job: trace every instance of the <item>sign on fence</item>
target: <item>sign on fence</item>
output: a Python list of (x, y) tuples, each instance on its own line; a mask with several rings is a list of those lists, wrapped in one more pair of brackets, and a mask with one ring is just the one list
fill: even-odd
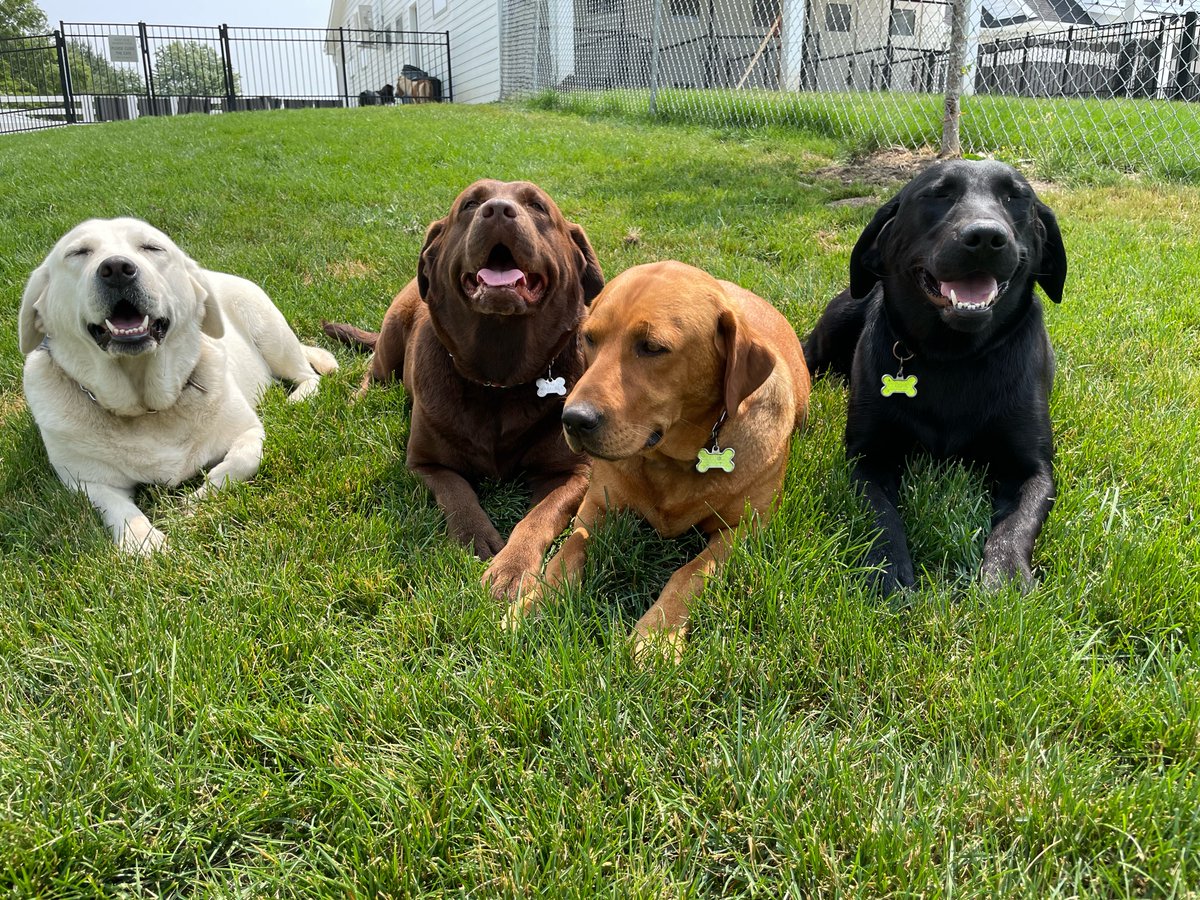
[(122, 62), (135, 63), (139, 62), (138, 47), (138, 40), (136, 35), (109, 34), (108, 39), (110, 61), (115, 62)]

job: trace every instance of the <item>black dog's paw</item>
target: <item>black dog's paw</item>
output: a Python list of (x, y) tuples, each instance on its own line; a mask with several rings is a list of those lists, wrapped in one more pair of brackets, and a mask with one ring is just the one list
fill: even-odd
[(868, 565), (872, 566), (867, 573), (867, 582), (872, 591), (881, 595), (883, 599), (890, 600), (912, 589), (915, 585), (915, 577), (910, 566), (906, 568), (885, 560), (868, 560)]
[(981, 580), (985, 588), (990, 591), (999, 591), (1014, 582), (1023, 595), (1035, 587), (1037, 582), (1028, 561), (1012, 554), (986, 555), (981, 566)]

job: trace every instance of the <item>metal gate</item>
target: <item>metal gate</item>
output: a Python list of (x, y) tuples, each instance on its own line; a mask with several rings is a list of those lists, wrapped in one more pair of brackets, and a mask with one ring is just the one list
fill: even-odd
[(0, 133), (36, 130), (74, 122), (67, 86), (64, 42), (59, 32), (43, 35), (0, 38)]

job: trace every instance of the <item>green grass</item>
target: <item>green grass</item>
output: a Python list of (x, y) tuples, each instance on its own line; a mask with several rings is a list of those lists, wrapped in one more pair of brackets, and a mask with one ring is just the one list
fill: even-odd
[[(1125, 99), (1059, 99), (977, 95), (962, 98), (961, 142), (964, 152), (989, 155), (1024, 167), (1045, 178), (1082, 183), (1112, 183), (1115, 173), (1138, 172), (1159, 180), (1200, 183), (1200, 114), (1195, 103)], [(657, 92), (654, 121), (758, 129), (768, 125), (796, 129), (845, 142), (856, 155), (895, 145), (917, 148), (940, 145), (944, 104), (942, 95), (895, 92), (798, 92), (667, 89)], [(648, 89), (600, 92), (544, 93), (529, 102), (536, 108), (640, 119), (649, 119), (650, 97)]]
[[(1053, 398), (1059, 499), (1035, 552), (1042, 585), (1030, 595), (982, 592), (975, 579), (989, 508), (977, 475), (917, 461), (903, 499), (921, 584), (902, 604), (884, 604), (863, 590), (858, 566), (871, 523), (851, 492), (841, 443), (846, 396), (834, 383), (816, 386), (808, 430), (795, 438), (781, 509), (767, 528), (749, 536), (698, 604), (684, 664), (645, 672), (630, 664), (623, 641), (633, 622), (698, 541), (665, 542), (627, 518), (600, 539), (584, 586), (515, 638), (497, 629), (501, 611), (477, 585), (482, 565), (450, 543), (435, 505), (403, 466), (408, 416), (401, 389), (377, 390), (353, 409), (346, 402), (366, 360), (337, 348), (343, 366), (310, 404), (290, 405), (275, 387), (261, 406), (268, 439), (260, 475), (184, 515), (185, 490), (150, 489), (141, 498), (174, 547), (146, 563), (118, 557), (94, 512), (54, 480), (21, 393), (15, 319), (23, 281), (59, 235), (85, 216), (141, 215), (164, 229), (203, 264), (262, 282), (303, 338), (317, 341), (322, 316), (372, 325), (413, 270), (425, 225), (477, 176), (536, 179), (588, 230), (609, 276), (642, 261), (677, 256), (772, 298), (803, 334), (844, 276), (850, 247), (872, 211), (825, 205), (868, 190), (814, 178), (846, 144), (781, 131), (727, 132), (504, 108), (406, 107), (152, 119), (5, 137), (0, 143), (0, 318), (0, 884), (8, 896), (231, 895), (710, 896), (1184, 896), (1200, 890), (1200, 479), (1196, 468), (1200, 415), (1200, 189), (1153, 183), (1050, 189), (1071, 259), (1066, 302), (1046, 315), (1061, 364)], [(519, 515), (522, 491), (495, 484), (484, 502), (507, 525)]]

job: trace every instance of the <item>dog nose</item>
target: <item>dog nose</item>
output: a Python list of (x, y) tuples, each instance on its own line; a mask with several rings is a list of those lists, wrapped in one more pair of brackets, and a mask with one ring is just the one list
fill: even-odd
[(964, 228), (961, 233), (961, 239), (963, 246), (971, 250), (1001, 250), (1007, 246), (1009, 239), (1008, 231), (1000, 222), (985, 220), (981, 220), (972, 223)]
[(112, 256), (102, 261), (97, 271), (100, 279), (108, 286), (116, 288), (127, 286), (136, 278), (138, 271), (136, 264), (130, 259), (120, 256)]
[(515, 204), (507, 200), (500, 198), (494, 198), (484, 203), (481, 209), (480, 215), (484, 218), (489, 218), (499, 213), (508, 218), (516, 218), (519, 213)]
[(575, 434), (589, 434), (595, 432), (603, 422), (604, 416), (592, 403), (581, 402), (570, 405), (564, 408), (561, 419), (564, 426), (567, 430)]

